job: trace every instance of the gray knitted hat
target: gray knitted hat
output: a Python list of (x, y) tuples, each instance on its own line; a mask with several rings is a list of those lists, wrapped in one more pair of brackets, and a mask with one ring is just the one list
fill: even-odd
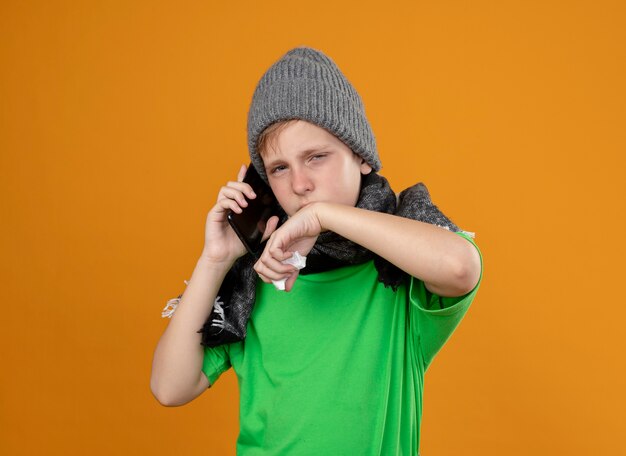
[(261, 78), (255, 90), (249, 110), (247, 127), (249, 152), (252, 163), (263, 179), (268, 181), (262, 160), (256, 149), (258, 138), (265, 128), (279, 120), (302, 119), (324, 128), (344, 142), (351, 150), (362, 157), (375, 171), (379, 171), (382, 166), (378, 155), (375, 138), (365, 114), (363, 103), (358, 93), (333, 61), (320, 51), (307, 47), (296, 47), (288, 52), (271, 66)]

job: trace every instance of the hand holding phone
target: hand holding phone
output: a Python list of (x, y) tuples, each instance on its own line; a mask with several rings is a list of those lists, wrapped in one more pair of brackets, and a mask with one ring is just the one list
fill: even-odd
[(282, 210), (271, 189), (260, 176), (252, 164), (250, 164), (247, 169), (243, 181), (251, 186), (257, 197), (252, 199), (245, 198), (249, 205), (242, 209), (242, 213), (239, 214), (231, 210), (228, 212), (227, 219), (229, 223), (248, 251), (257, 258), (261, 252), (261, 243), (268, 219), (274, 215), (280, 216)]

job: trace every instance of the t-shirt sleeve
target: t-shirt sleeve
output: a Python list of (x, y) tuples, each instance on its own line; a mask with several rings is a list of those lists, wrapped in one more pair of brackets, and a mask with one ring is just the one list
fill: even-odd
[(202, 371), (203, 371), (209, 381), (209, 389), (220, 376), (223, 373), (231, 367), (230, 357), (228, 350), (228, 345), (224, 344), (216, 347), (204, 347), (204, 354)]
[(483, 270), (483, 260), (481, 252), (470, 236), (463, 232), (456, 232), (474, 245), (479, 252), (481, 267), (480, 277), (475, 287), (465, 295), (454, 297), (442, 297), (429, 291), (422, 280), (412, 277), (410, 281), (409, 292), (411, 327), (417, 332), (412, 339), (418, 341), (425, 372), (434, 357), (450, 337), (466, 313), (475, 297), (482, 280)]

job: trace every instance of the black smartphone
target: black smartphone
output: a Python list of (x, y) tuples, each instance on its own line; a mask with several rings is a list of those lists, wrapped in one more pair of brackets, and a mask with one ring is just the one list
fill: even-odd
[(260, 255), (261, 240), (266, 227), (267, 222), (271, 216), (276, 215), (280, 216), (280, 206), (271, 189), (260, 176), (252, 164), (248, 166), (243, 181), (251, 186), (257, 197), (252, 199), (245, 198), (248, 203), (247, 207), (242, 208), (242, 213), (237, 213), (230, 210), (227, 215), (228, 221), (233, 229), (249, 252), (256, 257)]

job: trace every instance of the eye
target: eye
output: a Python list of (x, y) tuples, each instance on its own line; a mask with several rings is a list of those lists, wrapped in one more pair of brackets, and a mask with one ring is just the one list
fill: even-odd
[(317, 154), (310, 157), (310, 160), (317, 161), (325, 157), (328, 154)]
[(283, 165), (280, 165), (273, 167), (271, 171), (272, 174), (276, 174), (282, 171), (287, 168)]

